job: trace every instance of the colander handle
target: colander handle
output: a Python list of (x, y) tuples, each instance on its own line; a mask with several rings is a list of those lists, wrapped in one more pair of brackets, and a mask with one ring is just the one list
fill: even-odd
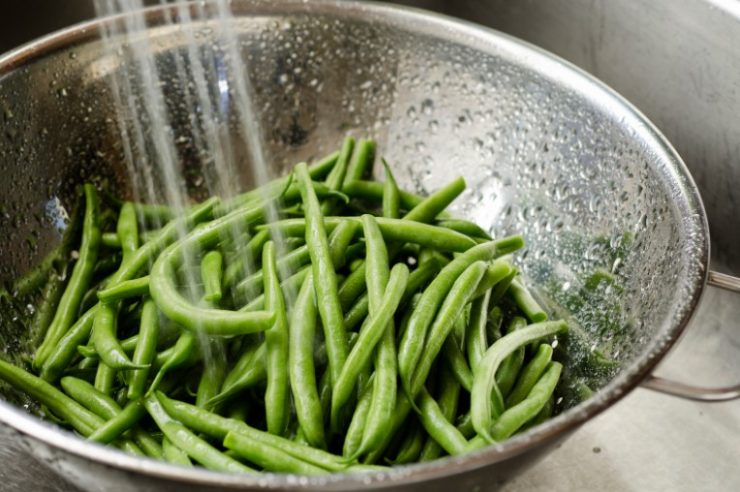
[[(640, 386), (659, 392), (691, 400), (706, 402), (718, 402), (731, 400), (740, 398), (740, 384), (732, 386), (717, 388), (708, 388), (690, 385), (676, 381), (659, 377), (650, 374), (643, 382)], [(708, 278), (708, 285), (730, 291), (740, 293), (740, 278), (710, 270)]]

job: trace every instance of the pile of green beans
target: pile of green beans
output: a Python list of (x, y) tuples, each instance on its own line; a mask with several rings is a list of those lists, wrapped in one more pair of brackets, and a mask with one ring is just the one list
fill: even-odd
[[(553, 341), (568, 330), (565, 322), (549, 320), (512, 263), (512, 253), (524, 246), (521, 236), (494, 238), (474, 223), (451, 216), (447, 209), (466, 187), (461, 177), (425, 197), (399, 189), (390, 166), (383, 160), (383, 181), (368, 179), (374, 164), (375, 142), (347, 138), (339, 151), (311, 165), (298, 163), (291, 174), (229, 200), (211, 199), (179, 213), (169, 208), (101, 198), (93, 185), (83, 186), (84, 208), (75, 226), (77, 254), (70, 261), (65, 285), (49, 288), (36, 278), (21, 283), (47, 293), (32, 326), (41, 339), (26, 369), (0, 360), (0, 379), (34, 399), (46, 415), (91, 441), (176, 464), (237, 473), (280, 472), (310, 475), (341, 472), (363, 472), (469, 452), (505, 439), (550, 417), (557, 407), (556, 391), (562, 370)], [(280, 220), (265, 224), (276, 212)]]

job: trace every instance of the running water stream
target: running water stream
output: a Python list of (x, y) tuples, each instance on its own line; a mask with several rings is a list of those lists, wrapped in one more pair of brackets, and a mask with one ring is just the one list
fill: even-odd
[[(162, 2), (162, 16), (148, 15), (142, 0), (94, 0), (98, 16), (118, 16), (115, 22), (103, 23), (101, 35), (107, 55), (117, 60), (119, 65), (109, 78), (116, 105), (116, 118), (135, 200), (147, 203), (165, 203), (181, 215), (191, 203), (188, 191), (184, 153), (195, 155), (208, 194), (227, 199), (238, 195), (243, 173), (251, 175), (256, 186), (264, 185), (270, 178), (259, 115), (253, 103), (253, 92), (234, 25), (235, 20), (228, 0), (214, 0), (206, 2)], [(198, 303), (202, 294), (198, 268), (203, 252), (189, 251), (184, 266), (185, 295)], [(255, 259), (248, 257), (246, 227), (233, 226), (224, 240), (234, 245), (232, 255), (241, 257), (244, 264), (242, 278), (254, 270)], [(150, 29), (155, 18), (157, 26), (166, 29), (180, 45), (166, 61), (158, 51)], [(179, 118), (181, 114), (187, 114), (189, 133), (187, 137), (175, 135), (173, 118)], [(222, 346), (202, 339), (200, 344), (206, 359), (223, 356), (218, 353)], [(277, 205), (267, 200), (266, 221), (272, 221), (278, 218)], [(246, 169), (236, 156), (243, 147), (252, 168)], [(278, 253), (286, 251), (281, 236), (273, 231)], [(173, 111), (173, 93), (181, 98)]]

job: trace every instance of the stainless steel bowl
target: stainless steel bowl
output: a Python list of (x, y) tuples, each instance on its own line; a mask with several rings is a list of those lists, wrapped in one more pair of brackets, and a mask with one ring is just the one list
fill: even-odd
[[(699, 300), (708, 275), (709, 238), (705, 214), (695, 185), (675, 151), (641, 114), (602, 84), (555, 57), (502, 34), (422, 12), (363, 3), (286, 1), (276, 2), (235, 2), (238, 33), (256, 90), (264, 126), (271, 129), (268, 143), (277, 171), (298, 160), (318, 155), (335, 145), (346, 132), (376, 136), (383, 154), (398, 167), (397, 180), (407, 187), (427, 191), (462, 173), (470, 186), (456, 211), (500, 233), (522, 231), (529, 247), (517, 260), (555, 311), (570, 311), (580, 339), (599, 346), (622, 364), (609, 378), (582, 370), (588, 353), (574, 349), (567, 361), (570, 388), (586, 380), (597, 392), (581, 404), (567, 398), (560, 416), (502, 444), (466, 456), (394, 469), (388, 473), (320, 478), (268, 475), (257, 478), (183, 469), (130, 456), (83, 441), (4, 402), (0, 402), (0, 421), (10, 428), (19, 445), (79, 487), (94, 490), (161, 490), (405, 488), (411, 486), (433, 490), (488, 488), (518, 472), (583, 423), (639, 385), (684, 330)], [(104, 55), (95, 22), (60, 32), (0, 59), (0, 114), (5, 120), (0, 145), (3, 206), (0, 228), (10, 232), (0, 240), (0, 279), (6, 283), (24, 272), (59, 240), (44, 210), (57, 201), (65, 202), (75, 184), (90, 178), (129, 189), (106, 77), (126, 60)], [(571, 310), (564, 293), (580, 287), (593, 268), (613, 269), (623, 287)], [(152, 10), (148, 35), (164, 68), (184, 41), (177, 27), (161, 25), (161, 10)], [(175, 133), (187, 136), (187, 120), (174, 108)], [(2, 323), (5, 339), (24, 335), (13, 323)], [(615, 325), (598, 317), (606, 301), (613, 309)], [(664, 385), (664, 389), (691, 394), (691, 388)], [(201, 162), (191, 161), (188, 168), (197, 176)], [(18, 346), (10, 343), (3, 348), (11, 357)], [(199, 40), (210, 43), (208, 24)], [(198, 195), (198, 179), (192, 179), (191, 188)]]

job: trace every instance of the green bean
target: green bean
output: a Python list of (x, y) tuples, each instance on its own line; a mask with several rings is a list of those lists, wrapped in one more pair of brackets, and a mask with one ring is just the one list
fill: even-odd
[[(496, 383), (503, 397), (507, 396), (517, 379), (525, 357), (525, 347), (521, 347), (508, 356), (501, 364), (496, 374)], [(520, 316), (516, 316), (511, 319), (507, 328), (507, 334), (519, 329), (524, 328), (527, 324), (526, 320)]]
[(113, 441), (130, 429), (137, 425), (146, 413), (144, 408), (139, 401), (131, 401), (114, 417), (108, 420), (94, 431), (87, 439), (91, 441), (105, 444)]
[(139, 235), (136, 208), (132, 202), (125, 202), (122, 206), (119, 212), (118, 223), (117, 221), (116, 230), (122, 253), (122, 262), (127, 262), (140, 246), (139, 241)]
[(427, 223), (432, 221), (444, 211), (464, 190), (466, 186), (464, 179), (462, 177), (458, 177), (443, 187), (437, 190), (424, 199), (410, 210), (403, 218), (407, 220), (422, 222)]
[(164, 377), (168, 372), (181, 366), (187, 362), (194, 350), (195, 342), (195, 335), (188, 331), (183, 331), (174, 346), (170, 356), (164, 362), (160, 368), (148, 390), (147, 396), (156, 390)]
[(79, 403), (101, 417), (107, 420), (115, 417), (121, 412), (121, 408), (112, 398), (96, 389), (88, 382), (74, 377), (66, 376), (61, 379), (60, 383), (65, 392), (72, 398)]
[[(452, 372), (447, 368), (442, 367), (440, 378), (440, 383), (441, 391), (438, 398), (438, 403), (440, 411), (447, 421), (452, 423), (457, 413), (461, 385)], [(439, 457), (442, 453), (442, 449), (434, 439), (430, 438), (426, 442), (421, 450), (419, 457), (419, 461), (430, 461)]]
[(535, 323), (547, 320), (547, 314), (532, 296), (528, 289), (527, 289), (522, 282), (515, 278), (512, 281), (508, 291), (517, 306), (531, 322)]
[(429, 394), (424, 387), (420, 392), (418, 401), (420, 409), (419, 418), (426, 432), (447, 452), (451, 455), (461, 454), (467, 451), (468, 443), (464, 437), (446, 417), (440, 409), (438, 404)]
[(453, 332), (448, 337), (443, 346), (443, 353), (447, 364), (458, 382), (469, 392), (472, 387), (473, 375), (471, 370), (463, 354), (459, 344)]
[(552, 415), (554, 410), (555, 402), (554, 396), (550, 396), (550, 397), (537, 415), (533, 419), (528, 421), (521, 429), (522, 431), (540, 424), (548, 420)]
[(148, 264), (152, 261), (155, 256), (176, 239), (181, 232), (189, 230), (211, 216), (214, 207), (218, 202), (218, 198), (212, 198), (192, 208), (185, 216), (172, 220), (159, 230), (158, 234), (145, 243), (131, 255), (127, 263), (122, 263), (118, 271), (111, 277), (107, 286), (112, 287), (119, 283), (133, 278)]
[[(317, 198), (313, 190), (305, 163), (297, 164), (295, 171), (306, 211), (305, 229), (305, 235), (311, 258), (314, 286), (316, 293), (318, 310), (323, 324), (332, 381), (332, 386), (335, 387), (347, 357), (347, 343), (346, 334), (343, 324), (343, 315), (337, 292), (337, 281), (324, 225), (323, 215)], [(337, 182), (342, 183), (343, 178)]]
[(489, 290), (485, 294), (474, 299), (471, 305), (471, 316), (466, 328), (465, 345), (468, 361), (473, 372), (483, 356), (488, 345), (488, 340), (486, 327), (491, 291)]
[(316, 475), (327, 474), (326, 470), (288, 454), (279, 449), (248, 438), (238, 433), (229, 432), (224, 439), (223, 444), (225, 447), (232, 450), (242, 457), (258, 465), (268, 471), (275, 472), (294, 473), (306, 475)]
[(266, 415), (268, 432), (278, 435), (283, 435), (287, 429), (289, 414), (289, 403), (288, 348), (288, 321), (285, 303), (278, 278), (275, 245), (271, 240), (265, 244), (262, 261), (264, 276), (265, 309), (275, 313), (275, 321), (272, 327), (265, 331), (267, 386), (265, 394)]
[[(395, 331), (392, 317), (381, 335), (375, 355), (375, 372), (372, 393), (372, 399), (364, 428), (361, 445), (357, 451), (358, 455), (364, 454), (378, 446), (382, 441), (386, 423), (390, 418), (396, 402), (397, 363), (395, 345)], [(367, 282), (367, 290), (369, 297), (369, 312), (371, 317), (376, 317), (380, 315), (381, 301), (389, 282), (389, 263), (388, 252), (374, 217), (370, 215), (363, 215), (363, 227), (367, 245), (367, 258), (366, 262)]]
[(494, 442), (490, 432), (494, 419), (503, 412), (503, 398), (496, 383), (495, 375), (501, 363), (512, 353), (520, 347), (539, 339), (567, 331), (567, 324), (563, 321), (553, 321), (533, 324), (507, 334), (489, 347), (474, 374), (473, 387), (471, 393), (471, 415), (475, 431), (489, 442)]
[(31, 343), (34, 347), (40, 344), (55, 314), (59, 302), (64, 291), (64, 281), (62, 276), (52, 272), (48, 279), (43, 291), (40, 305), (37, 308), (29, 329)]
[(57, 416), (65, 421), (84, 436), (90, 435), (95, 429), (103, 424), (103, 420), (45, 381), (31, 374), (0, 359), (0, 378), (18, 390), (23, 392), (38, 401)]
[(350, 273), (350, 274), (340, 286), (338, 290), (338, 298), (343, 312), (348, 311), (357, 297), (365, 291), (366, 287), (365, 277), (366, 273), (365, 264), (363, 260), (363, 265)]
[[(260, 257), (263, 246), (270, 239), (270, 231), (265, 229), (257, 232), (248, 242), (245, 247), (245, 251), (241, 254), (231, 263), (227, 266), (224, 272), (223, 281), (224, 289), (228, 289), (232, 287), (237, 280), (244, 277), (251, 267), (251, 263), (256, 258)], [(245, 260), (249, 264), (245, 266)]]
[(191, 332), (217, 336), (225, 336), (251, 333), (267, 329), (274, 321), (274, 313), (262, 311), (248, 312), (235, 312), (196, 306), (188, 302), (176, 289), (174, 276), (175, 267), (184, 261), (184, 252), (212, 247), (219, 239), (222, 233), (239, 224), (248, 224), (263, 215), (262, 203), (258, 205), (236, 210), (193, 231), (186, 237), (173, 244), (160, 254), (152, 267), (150, 275), (150, 292), (158, 307), (167, 317)]
[[(101, 392), (85, 381), (74, 378), (66, 377), (61, 380), (62, 386), (71, 397), (93, 413), (107, 421), (117, 418), (122, 412), (121, 407), (111, 398), (107, 395)], [(162, 456), (161, 446), (146, 433), (139, 429), (132, 430), (132, 437), (145, 453), (146, 455), (160, 460)], [(101, 428), (104, 424), (95, 424), (95, 428)]]
[(121, 243), (118, 234), (114, 232), (106, 232), (101, 234), (101, 245), (107, 248), (112, 249), (121, 249)]
[(395, 458), (392, 462), (392, 464), (397, 465), (411, 463), (419, 460), (425, 441), (426, 434), (422, 426), (414, 419), (403, 440), (402, 440)]
[(355, 235), (359, 227), (357, 223), (351, 222), (342, 222), (332, 232), (329, 237), (329, 246), (332, 262), (335, 269), (341, 268), (346, 263), (346, 254), (351, 242)]
[(478, 239), (485, 241), (490, 241), (492, 238), (489, 233), (473, 222), (459, 219), (445, 219), (443, 220), (437, 221), (435, 225), (453, 230), (459, 232), (477, 240)]
[(333, 428), (337, 428), (339, 412), (343, 406), (349, 399), (358, 375), (368, 365), (375, 346), (381, 339), (399, 304), (402, 292), (405, 288), (408, 278), (408, 268), (403, 264), (398, 263), (394, 266), (392, 270), (378, 310), (378, 315), (369, 317), (361, 328), (358, 340), (349, 355), (334, 386), (334, 392), (332, 396), (331, 415)]
[(474, 247), (460, 255), (444, 267), (428, 286), (424, 292), (412, 314), (407, 328), (400, 342), (398, 358), (400, 376), (404, 388), (410, 388), (414, 372), (424, 350), (424, 342), (428, 330), (437, 313), (438, 308), (447, 295), (453, 283), (464, 270), (477, 261), (489, 261), (497, 256), (507, 254), (521, 247), (523, 243), (521, 236), (512, 236), (479, 245)]
[[(384, 189), (384, 183), (374, 181), (354, 180), (345, 182), (342, 191), (352, 198), (371, 200), (380, 203), (382, 200)], [(413, 208), (423, 201), (424, 197), (403, 190), (399, 190), (399, 196), (400, 206), (404, 209), (409, 210)]]
[(165, 437), (162, 442), (163, 454), (164, 459), (169, 462), (175, 464), (187, 467), (191, 467), (193, 466), (187, 454)]
[(477, 298), (488, 292), (499, 282), (506, 278), (515, 268), (510, 265), (508, 261), (499, 259), (490, 264), (480, 282), (476, 291), (473, 295), (473, 299)]
[(157, 396), (162, 405), (170, 415), (192, 429), (222, 441), (229, 432), (238, 433), (255, 441), (275, 447), (293, 456), (330, 471), (343, 471), (348, 468), (343, 458), (313, 447), (301, 445), (283, 437), (273, 435), (256, 429), (241, 421), (226, 418), (180, 401), (170, 399), (158, 391)]
[(347, 171), (343, 183), (343, 185), (355, 180), (362, 179), (368, 168), (372, 166), (375, 150), (375, 142), (367, 139), (361, 139), (358, 143), (353, 153), (347, 169)]
[[(503, 320), (503, 311), (500, 306), (494, 306), (489, 312), (488, 317), (488, 321), (486, 325), (486, 334), (489, 341), (494, 342), (502, 337), (501, 327)], [(498, 286), (492, 290), (491, 298), (493, 299), (494, 292)], [(502, 282), (506, 281), (505, 278)]]
[[(351, 159), (355, 142), (353, 138), (348, 136), (344, 140), (338, 159), (326, 179), (326, 184), (330, 189), (341, 190), (347, 173), (349, 161)], [(320, 206), (321, 213), (328, 216), (335, 207), (333, 201), (329, 200)], [(305, 174), (308, 176), (308, 169)], [(299, 164), (296, 169), (301, 165)]]
[(175, 219), (176, 214), (172, 207), (165, 205), (153, 204), (133, 203), (137, 216), (145, 224), (157, 224), (157, 228), (161, 224), (165, 224)]
[[(486, 262), (476, 261), (466, 268), (453, 284), (443, 302), (430, 329), (429, 334), (423, 348), (423, 352), (407, 390), (408, 395), (414, 399), (422, 388), (428, 376), (434, 361), (442, 348), (445, 341), (453, 329), (455, 322), (463, 313), (464, 309), (477, 287), (487, 268)], [(418, 311), (421, 305), (421, 300), (415, 311)], [(410, 322), (414, 320), (412, 315)]]
[(326, 444), (323, 425), (323, 415), (317, 387), (313, 348), (317, 319), (317, 310), (312, 275), (309, 273), (301, 288), (293, 308), (291, 322), (289, 326), (289, 359), (288, 363), (291, 387), (297, 418), (306, 440), (312, 445), (319, 448), (325, 448)]
[(384, 158), (382, 160), (383, 165), (385, 172), (385, 179), (382, 202), (383, 216), (390, 218), (400, 218), (400, 192), (390, 167)]
[(196, 396), (196, 405), (205, 408), (212, 398), (219, 394), (221, 387), (226, 376), (227, 365), (225, 344), (223, 339), (215, 339), (210, 341), (210, 349), (204, 358), (205, 362), (203, 370), (198, 385)]
[(33, 363), (36, 368), (41, 367), (62, 337), (66, 334), (77, 315), (82, 298), (90, 283), (97, 258), (101, 239), (101, 233), (98, 222), (99, 210), (97, 193), (92, 185), (84, 185), (85, 199), (85, 212), (81, 245), (79, 249), (79, 256), (71, 274), (70, 279), (59, 302), (56, 313), (49, 326), (42, 344), (37, 349)]
[(206, 468), (217, 471), (240, 473), (252, 473), (254, 470), (225, 455), (197, 436), (185, 426), (176, 420), (169, 416), (159, 401), (153, 394), (144, 400), (144, 405), (152, 418), (168, 440)]
[(164, 458), (164, 453), (161, 444), (148, 433), (139, 430), (133, 433), (134, 439), (144, 452), (146, 456), (154, 459), (161, 460)]
[[(293, 175), (291, 174), (273, 180), (260, 187), (244, 193), (224, 203), (220, 206), (214, 209), (214, 216), (219, 217), (228, 213), (251, 202), (263, 200), (267, 197), (279, 197), (287, 193), (292, 184)], [(307, 167), (312, 180), (319, 180), (324, 178), (331, 172), (335, 165), (339, 156), (339, 151), (329, 155), (317, 162)]]
[(264, 343), (249, 345), (232, 369), (226, 376), (222, 385), (219, 393), (205, 403), (205, 408), (213, 408), (217, 405), (231, 398), (245, 389), (253, 386), (266, 379), (266, 347)]
[(141, 364), (134, 364), (125, 353), (116, 338), (117, 322), (119, 303), (116, 302), (111, 304), (107, 303), (103, 303), (99, 304), (94, 319), (92, 333), (92, 339), (96, 350), (103, 362), (111, 368), (116, 370), (127, 369), (144, 369), (149, 366)]
[(368, 414), (373, 400), (373, 388), (368, 384), (361, 393), (348, 428), (345, 434), (342, 453), (350, 461), (355, 459), (360, 454), (364, 431), (366, 427)]
[(500, 441), (509, 437), (526, 423), (537, 416), (540, 411), (544, 408), (551, 397), (558, 383), (562, 369), (562, 365), (556, 362), (551, 362), (544, 373), (530, 391), (525, 399), (503, 412), (493, 425), (490, 434), (495, 441)]
[[(310, 257), (308, 247), (304, 245), (294, 250), (277, 260), (277, 270), (280, 280), (285, 280), (288, 276), (293, 274), (298, 268), (302, 267), (310, 261)], [(264, 281), (262, 269), (248, 276), (234, 287), (234, 291), (239, 294), (242, 294), (248, 297), (253, 297), (263, 291), (263, 285)]]
[[(514, 267), (508, 276), (503, 279), (492, 288), (491, 293), (491, 297), (489, 303), (489, 305), (496, 307), (508, 290), (509, 290), (511, 283), (518, 274), (518, 270)], [(489, 315), (490, 318), (490, 312)]]
[(476, 435), (476, 432), (472, 422), (472, 418), (469, 411), (457, 419), (457, 429), (464, 435), (466, 439), (469, 439)]
[(126, 440), (118, 443), (121, 450), (133, 455), (143, 457), (147, 455), (142, 451), (140, 447), (133, 442), (128, 440)]
[[(443, 212), (465, 188), (465, 182), (463, 178), (457, 178), (445, 186), (425, 198), (399, 189), (399, 198), (401, 207), (411, 211), (416, 210), (412, 215), (407, 214), (404, 218), (421, 222), (428, 222), (439, 216), (448, 217)], [(345, 184), (342, 190), (351, 197), (371, 199), (378, 202), (382, 201), (384, 184), (376, 182), (354, 180)]]
[[(145, 298), (143, 305), (139, 333), (136, 346), (132, 360), (133, 364), (146, 365), (150, 365), (155, 358), (157, 342), (159, 335), (159, 318), (156, 305), (151, 298)], [(147, 379), (149, 375), (149, 368), (129, 372), (127, 396), (131, 400), (135, 400), (139, 398), (143, 395)]]
[(112, 303), (120, 300), (148, 295), (149, 291), (149, 276), (144, 276), (139, 278), (120, 282), (113, 286), (96, 292), (98, 300), (104, 303)]
[[(285, 292), (297, 292), (304, 281), (307, 275), (311, 270), (311, 266), (306, 266), (294, 274), (289, 277), (281, 283), (281, 289)], [(246, 305), (240, 308), (239, 311), (246, 312), (252, 312), (264, 309), (264, 296), (262, 293)]]
[(203, 298), (205, 302), (214, 303), (218, 303), (222, 297), (222, 290), (221, 286), (223, 274), (223, 258), (221, 253), (215, 249), (205, 254), (201, 261), (201, 277), (204, 284), (205, 293)]
[(53, 352), (49, 356), (44, 363), (42, 367), (41, 376), (45, 381), (56, 381), (62, 373), (69, 365), (76, 355), (76, 349), (78, 345), (88, 338), (91, 332), (97, 308), (93, 307), (83, 314), (59, 341)]
[[(407, 219), (397, 219), (377, 217), (378, 224), (385, 240), (390, 242), (411, 243), (445, 251), (464, 252), (476, 245), (475, 241), (464, 235), (452, 230)], [(289, 236), (298, 236), (310, 229), (308, 214), (306, 218), (286, 219), (273, 223), (268, 227), (274, 227)], [(323, 217), (323, 224), (328, 232), (333, 231), (342, 221), (351, 221), (360, 222), (360, 218), (352, 216), (342, 216), (330, 217)], [(264, 226), (257, 226), (258, 231)]]
[(507, 398), (506, 403), (507, 408), (512, 407), (524, 400), (530, 392), (548, 366), (552, 359), (553, 349), (551, 345), (547, 344), (540, 344), (535, 354), (522, 370), (516, 382), (516, 384)]
[[(312, 181), (317, 197), (335, 201), (340, 200), (346, 204), (350, 201), (349, 197), (337, 189), (333, 189), (325, 184), (314, 180)], [(300, 189), (296, 182), (292, 182), (285, 190), (281, 198), (284, 203), (289, 203), (300, 199)], [(282, 209), (282, 213), (289, 213), (290, 209), (291, 208), (297, 213), (301, 208), (301, 204), (299, 203), (292, 207)]]
[(101, 361), (99, 361), (95, 377), (94, 386), (96, 389), (104, 394), (109, 395), (112, 391), (113, 386), (117, 371)]

